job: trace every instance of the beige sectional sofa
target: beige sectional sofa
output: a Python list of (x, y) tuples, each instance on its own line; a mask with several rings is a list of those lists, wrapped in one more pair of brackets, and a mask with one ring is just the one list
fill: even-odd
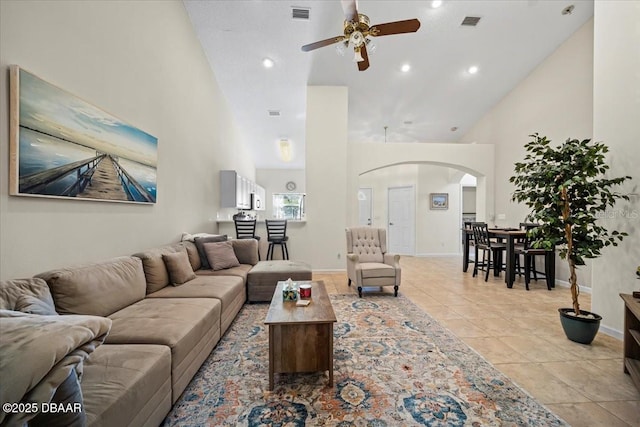
[[(251, 239), (230, 241), (240, 266), (217, 271), (201, 269), (201, 260), (195, 243), (186, 241), (100, 262), (44, 272), (29, 280), (38, 290), (35, 297), (49, 305), (52, 297), (56, 313), (63, 315), (99, 316), (110, 320), (111, 328), (103, 343), (84, 360), (80, 385), (88, 425), (103, 426), (158, 426), (227, 329), (245, 302), (247, 274), (258, 261), (257, 242)], [(176, 286), (171, 283), (172, 275), (164, 256), (175, 254), (181, 255), (186, 252), (194, 278)], [(0, 309), (16, 310), (16, 292), (24, 292), (16, 287), (19, 281), (5, 281), (0, 284)]]

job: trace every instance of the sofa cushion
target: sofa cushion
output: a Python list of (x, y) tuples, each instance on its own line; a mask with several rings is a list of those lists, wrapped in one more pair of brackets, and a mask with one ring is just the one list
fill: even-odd
[(220, 242), (227, 241), (227, 235), (213, 235), (206, 237), (196, 237), (194, 241), (200, 258), (201, 264), (201, 269), (211, 269), (204, 247), (204, 243)]
[(132, 345), (104, 345), (98, 348), (85, 363), (81, 386), (84, 397), (84, 406), (87, 416), (87, 426), (111, 426), (160, 425), (171, 407), (171, 353), (169, 347), (161, 345), (130, 344)]
[(47, 284), (42, 278), (30, 278), (26, 279), (17, 279), (4, 281), (0, 281), (0, 309), (14, 310), (34, 314), (44, 314), (45, 310), (49, 314), (56, 314), (53, 299)]
[(177, 252), (169, 254), (163, 254), (162, 257), (168, 271), (171, 283), (175, 286), (181, 285), (190, 280), (194, 279), (196, 276), (189, 261), (186, 249), (184, 249)]
[(179, 243), (153, 248), (140, 252), (134, 254), (133, 256), (141, 259), (143, 264), (146, 281), (146, 293), (152, 293), (170, 284), (170, 279), (168, 270), (162, 257), (165, 254), (171, 254), (182, 250), (186, 248), (193, 270), (200, 268), (199, 256), (197, 254), (197, 249), (193, 243), (189, 242), (181, 242)]
[(213, 270), (220, 270), (238, 266), (240, 265), (233, 249), (231, 242), (227, 241), (226, 242), (204, 243), (204, 248), (209, 264)]
[(37, 277), (44, 279), (48, 284), (55, 303), (56, 311), (61, 314), (81, 314), (103, 316), (107, 316), (144, 298), (146, 285), (141, 259), (134, 257), (119, 257), (104, 262), (88, 264), (41, 273)]
[(147, 295), (148, 298), (215, 298), (221, 301), (221, 327), (223, 333), (233, 320), (245, 301), (245, 288), (243, 278), (235, 276), (198, 276), (197, 278), (190, 281), (179, 287), (166, 287), (154, 293)]
[(258, 246), (258, 241), (255, 239), (232, 239), (231, 242), (236, 256), (240, 264), (256, 265), (259, 261)]
[(254, 267), (246, 264), (241, 264), (235, 267), (229, 268), (222, 270), (198, 270), (196, 273), (197, 276), (232, 276), (241, 277), (246, 284), (248, 272)]
[(189, 241), (185, 241), (177, 244), (177, 246), (181, 246), (185, 248), (187, 252), (189, 260), (191, 264), (193, 271), (197, 270), (201, 268), (201, 262), (199, 254), (196, 246), (194, 242)]
[(220, 330), (221, 302), (214, 298), (146, 298), (109, 316), (112, 320), (112, 329), (105, 342), (109, 344), (158, 344), (168, 346), (171, 350), (173, 400), (177, 399), (188, 383), (182, 378), (192, 366), (193, 361), (198, 356), (197, 351), (203, 341), (207, 341), (214, 337), (219, 340)]
[(368, 263), (360, 263), (362, 278), (392, 277), (396, 277), (395, 276), (396, 271), (393, 266), (381, 263), (368, 262)]

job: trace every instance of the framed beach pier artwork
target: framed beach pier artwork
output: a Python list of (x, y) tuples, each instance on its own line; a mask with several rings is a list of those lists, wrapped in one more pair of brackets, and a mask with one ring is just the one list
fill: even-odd
[(430, 209), (435, 210), (448, 210), (448, 193), (430, 193)]
[(10, 195), (64, 198), (69, 199), (152, 204), (156, 202), (157, 186), (157, 138), (109, 114), (64, 90), (47, 82), (13, 64), (10, 69), (11, 90), (10, 101), (10, 162), (9, 191)]

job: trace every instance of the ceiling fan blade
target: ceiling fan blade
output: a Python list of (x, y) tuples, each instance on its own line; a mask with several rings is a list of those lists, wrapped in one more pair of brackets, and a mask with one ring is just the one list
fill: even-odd
[(370, 27), (369, 34), (372, 36), (383, 36), (397, 34), (416, 32), (420, 27), (420, 21), (417, 19), (406, 20), (393, 22), (374, 25)]
[(360, 48), (360, 52), (363, 59), (363, 61), (357, 62), (358, 67), (359, 71), (364, 71), (369, 68), (369, 62), (367, 50), (365, 45), (364, 45)]
[(343, 41), (346, 38), (343, 36), (336, 36), (331, 38), (309, 44), (302, 46), (302, 51), (307, 52), (313, 50)]
[(357, 22), (358, 20), (357, 4), (357, 0), (341, 0), (342, 6), (345, 16), (345, 20), (352, 22)]

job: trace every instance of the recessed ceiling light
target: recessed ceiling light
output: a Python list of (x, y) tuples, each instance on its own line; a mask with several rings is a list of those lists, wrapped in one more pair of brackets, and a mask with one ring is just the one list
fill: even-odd
[(262, 61), (263, 66), (266, 68), (272, 68), (274, 65), (274, 61), (269, 58), (264, 58)]
[(401, 71), (406, 73), (407, 72), (411, 69), (411, 66), (408, 64), (403, 64), (401, 67)]
[(443, 3), (442, 0), (434, 0), (433, 2), (432, 0), (431, 7), (434, 8), (439, 8), (442, 4)]
[(470, 68), (469, 66), (468, 72), (471, 74), (476, 74), (478, 71), (479, 70), (477, 66), (471, 66)]

